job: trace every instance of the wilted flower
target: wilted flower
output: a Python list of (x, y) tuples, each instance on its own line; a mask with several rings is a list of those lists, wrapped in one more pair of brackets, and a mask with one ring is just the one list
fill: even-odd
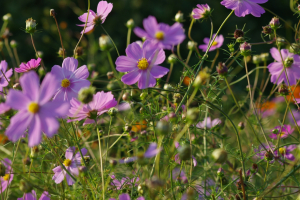
[(281, 126), (277, 126), (271, 131), (272, 135), (271, 133), (270, 138), (275, 139), (282, 138), (286, 138), (291, 134), (293, 133), (294, 129), (292, 129), (290, 125), (283, 125), (281, 129)]
[(6, 158), (2, 160), (2, 163), (5, 167), (5, 175), (0, 177), (0, 181), (1, 185), (0, 193), (2, 193), (6, 190), (7, 186), (11, 183), (12, 180), (14, 175), (13, 172), (12, 168), (11, 167), (11, 160), (10, 160), (7, 158)]
[(256, 17), (261, 17), (261, 14), (265, 13), (265, 10), (260, 6), (258, 4), (266, 3), (269, 0), (224, 0), (220, 3), (227, 8), (235, 11), (235, 15), (239, 17), (244, 17), (249, 14), (251, 14)]
[[(79, 175), (79, 171), (78, 169), (81, 165), (82, 167), (82, 158), (79, 151), (75, 154), (76, 147), (70, 147), (66, 150), (65, 157), (66, 158), (63, 163), (63, 164), (68, 171), (74, 176), (78, 176)], [(57, 184), (61, 183), (64, 180), (65, 176), (68, 184), (69, 185), (73, 185), (75, 182), (71, 176), (60, 166), (58, 166), (51, 170), (55, 173), (52, 179)], [(84, 157), (87, 153), (87, 149), (83, 148), (84, 149), (81, 149), (82, 154)]]
[(40, 65), (41, 59), (41, 58), (36, 59), (38, 60), (32, 59), (25, 64), (23, 63), (20, 64), (20, 68), (15, 68), (15, 72), (20, 73), (29, 72), (30, 70), (34, 70)]
[(197, 6), (198, 8), (193, 9), (193, 13), (192, 15), (194, 19), (203, 19), (208, 18), (211, 14), (211, 8), (207, 5), (209, 4), (197, 4)]
[(134, 29), (134, 33), (139, 37), (143, 38), (144, 36), (147, 40), (151, 40), (155, 45), (156, 43), (158, 48), (169, 49), (173, 48), (171, 47), (179, 44), (185, 39), (185, 35), (181, 24), (177, 22), (173, 25), (170, 27), (169, 25), (162, 23), (157, 23), (156, 17), (150, 16), (148, 18), (144, 19), (143, 23), (145, 30), (141, 29), (142, 28), (137, 27)]
[[(89, 15), (88, 19), (87, 19), (87, 15), (88, 13), (85, 13), (79, 17), (77, 18), (81, 21), (85, 23), (87, 21), (87, 25), (84, 33), (86, 33), (94, 29), (94, 25), (95, 26), (99, 24), (103, 24), (105, 21), (109, 13), (112, 11), (113, 5), (112, 3), (107, 3), (107, 1), (100, 1), (98, 4), (97, 9), (97, 13), (91, 10), (89, 10)], [(86, 25), (84, 24), (80, 25), (76, 25), (84, 27)], [(83, 31), (80, 33), (83, 34)]]
[[(209, 50), (209, 52), (218, 49), (216, 48), (220, 48), (223, 45), (224, 39), (223, 35), (218, 35), (215, 40), (212, 44)], [(209, 47), (210, 38), (204, 38), (203, 42), (206, 44), (199, 45), (199, 49), (202, 49), (203, 52), (206, 52), (208, 47)], [(214, 38), (216, 34), (213, 34), (212, 36), (212, 40)]]
[(117, 58), (116, 63), (116, 69), (121, 72), (128, 72), (127, 74), (123, 75), (121, 79), (124, 84), (130, 85), (135, 84), (137, 81), (139, 89), (144, 89), (150, 87), (154, 87), (156, 83), (156, 78), (161, 78), (169, 72), (169, 69), (159, 66), (165, 59), (165, 53), (162, 48), (157, 49), (151, 42), (147, 40), (143, 44), (142, 48), (135, 42), (127, 46), (126, 52), (127, 56), (121, 56)]
[(263, 33), (267, 35), (268, 35), (274, 32), (273, 31), (273, 30), (270, 25), (268, 25), (266, 26), (261, 27), (263, 28), (262, 34)]

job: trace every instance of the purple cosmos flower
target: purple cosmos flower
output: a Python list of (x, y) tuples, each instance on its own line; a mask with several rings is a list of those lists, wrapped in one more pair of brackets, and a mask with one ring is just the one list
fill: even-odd
[(2, 60), (0, 64), (0, 92), (1, 94), (3, 90), (3, 86), (4, 87), (8, 86), (9, 82), (6, 81), (10, 81), (10, 77), (12, 76), (12, 71), (13, 73), (12, 69), (9, 69), (7, 72), (8, 65), (6, 61), (4, 60)]
[(137, 182), (139, 182), (139, 177), (136, 177), (131, 179), (128, 177), (124, 177), (120, 180), (116, 179), (115, 175), (111, 175), (111, 179), (113, 179), (112, 183), (111, 184), (111, 185), (116, 187), (117, 190), (119, 190), (123, 188), (124, 186), (128, 186), (130, 187), (134, 186), (138, 186)]
[[(79, 174), (79, 167), (83, 166), (82, 165), (81, 161), (82, 159), (79, 151), (75, 154), (76, 147), (70, 147), (66, 150), (65, 157), (66, 158), (63, 163), (63, 164), (68, 171), (74, 176), (78, 176)], [(69, 185), (73, 185), (75, 182), (71, 176), (60, 166), (58, 166), (51, 170), (55, 173), (52, 179), (57, 184), (61, 183), (64, 180), (65, 176), (68, 184)], [(84, 157), (87, 153), (87, 149), (83, 148), (84, 149), (81, 149), (82, 154)]]
[(179, 23), (175, 23), (170, 27), (169, 25), (162, 23), (157, 23), (156, 17), (150, 16), (149, 17), (143, 20), (143, 25), (145, 29), (146, 30), (140, 29), (142, 28), (137, 27), (134, 29), (134, 33), (139, 37), (143, 38), (144, 36), (147, 40), (151, 40), (154, 44), (157, 44), (157, 47), (165, 49), (170, 49), (173, 47), (172, 46), (180, 44), (185, 38), (185, 36), (184, 31), (181, 24)]
[(93, 101), (85, 105), (84, 105), (76, 99), (74, 98), (70, 101), (71, 107), (69, 111), (69, 116), (75, 119), (69, 120), (68, 121), (68, 122), (73, 121), (79, 121), (83, 119), (86, 119), (83, 125), (95, 123), (95, 119), (99, 116), (106, 112), (111, 108), (117, 105), (117, 102), (114, 97), (112, 93), (110, 92), (104, 93), (106, 92), (101, 91), (96, 93), (93, 98)]
[[(257, 149), (255, 147), (254, 151), (256, 154), (256, 155), (259, 159), (263, 159), (266, 160), (266, 155), (269, 153), (271, 153), (271, 150), (269, 149), (272, 149), (276, 155), (276, 152), (274, 150), (275, 146), (270, 142), (269, 141), (270, 146), (266, 145), (268, 144), (263, 144), (264, 146), (268, 151), (267, 153), (264, 148), (260, 145)], [(269, 161), (269, 163), (273, 163), (276, 160), (278, 160), (278, 155), (277, 158), (275, 154), (274, 156), (275, 156), (273, 160)]]
[[(151, 143), (146, 151), (143, 155), (143, 158), (151, 158), (157, 155), (162, 149), (163, 148), (157, 148), (157, 144), (155, 143)], [(136, 156), (134, 157), (130, 157), (123, 159), (122, 158), (119, 162), (122, 164), (126, 164), (132, 162), (133, 162), (138, 159)]]
[(7, 158), (6, 158), (2, 160), (2, 164), (4, 165), (6, 169), (5, 171), (5, 175), (1, 177), (0, 176), (0, 180), (1, 186), (0, 193), (4, 192), (9, 184), (10, 184), (13, 179), (13, 169), (11, 167), (11, 160), (10, 160)]
[[(278, 49), (274, 47), (272, 48), (271, 48), (270, 52), (272, 56), (277, 62), (274, 62), (268, 65), (268, 69), (271, 74), (271, 82), (275, 84), (279, 84), (283, 82), (283, 81), (287, 84), (294, 85), (297, 83), (297, 79), (300, 79), (300, 56), (289, 52), (287, 49), (282, 49), (281, 51), (282, 59), (278, 50), (276, 50)], [(286, 76), (284, 69), (284, 67), (286, 68), (287, 76), (289, 80), (289, 82), (287, 81)], [(282, 64), (282, 60), (283, 59), (284, 62)]]
[(194, 19), (199, 19), (204, 18), (209, 12), (210, 14), (211, 8), (207, 5), (209, 4), (197, 4), (197, 6), (198, 8), (193, 9), (193, 15), (192, 15)]
[[(25, 193), (23, 197), (16, 199), (19, 200), (37, 200), (37, 196), (35, 191), (33, 190), (29, 193)], [(44, 191), (39, 199), (40, 200), (50, 200), (50, 196), (52, 196), (46, 191)]]
[[(224, 39), (223, 35), (218, 35), (215, 40), (212, 44), (210, 50), (209, 48), (209, 52), (218, 49), (216, 48), (220, 48), (223, 45)], [(209, 45), (210, 38), (204, 38), (204, 40), (203, 40), (205, 44), (201, 45), (199, 45), (199, 49), (202, 49), (203, 52), (206, 52)], [(213, 34), (212, 39), (214, 38), (216, 34)]]
[[(282, 129), (281, 126), (277, 126), (272, 130), (271, 131), (272, 135), (271, 133), (270, 138), (274, 139), (278, 139), (278, 136), (279, 135), (280, 135), (279, 137), (282, 138), (286, 138), (295, 130), (293, 129), (292, 129), (290, 125), (283, 125)], [(278, 133), (273, 133), (276, 132)], [(281, 129), (281, 133), (280, 131)]]
[(8, 105), (4, 103), (0, 103), (0, 114), (2, 114), (10, 110), (11, 109)]
[(65, 116), (68, 112), (69, 104), (58, 100), (50, 102), (50, 100), (55, 93), (59, 84), (55, 76), (49, 73), (45, 77), (40, 87), (38, 75), (34, 71), (30, 71), (22, 76), (20, 79), (20, 85), (22, 86), (23, 92), (11, 89), (9, 91), (7, 97), (6, 104), (13, 109), (20, 111), (11, 118), (10, 124), (6, 130), (6, 134), (11, 141), (16, 142), (24, 133), (29, 126), (28, 135), (28, 145), (31, 147), (38, 145), (41, 141), (43, 132), (49, 137), (51, 137), (58, 132), (59, 124), (56, 118)]
[[(106, 18), (111, 11), (112, 11), (113, 5), (112, 3), (107, 3), (107, 1), (100, 1), (98, 4), (97, 9), (97, 13), (91, 10), (90, 11), (89, 15), (88, 20), (87, 19), (87, 13), (85, 13), (79, 17), (77, 18), (81, 21), (85, 23), (86, 21), (87, 20), (87, 25), (84, 33), (86, 33), (92, 30), (93, 29), (95, 25), (102, 24), (105, 22)], [(84, 27), (86, 25), (84, 24), (80, 25), (76, 25)], [(83, 34), (83, 31), (80, 33)]]
[(145, 41), (142, 48), (135, 42), (127, 46), (126, 52), (127, 56), (121, 56), (117, 58), (116, 63), (116, 69), (121, 72), (128, 72), (127, 74), (123, 75), (121, 79), (125, 84), (130, 85), (135, 84), (137, 81), (139, 89), (144, 89), (150, 87), (154, 87), (156, 83), (156, 78), (161, 78), (169, 72), (169, 69), (159, 66), (158, 65), (164, 62), (165, 58), (165, 53), (162, 49), (158, 49), (149, 41)]
[[(124, 194), (119, 195), (119, 200), (130, 200), (130, 195), (126, 193), (122, 193)], [(143, 197), (139, 197), (135, 200), (145, 200), (145, 198)], [(108, 200), (117, 200), (115, 198), (111, 198)]]
[(244, 17), (249, 14), (251, 14), (256, 17), (261, 17), (261, 14), (265, 13), (265, 10), (259, 5), (258, 4), (266, 3), (268, 0), (224, 0), (220, 3), (227, 8), (235, 11), (235, 15), (239, 17)]
[[(278, 156), (284, 160), (285, 158), (289, 160), (294, 161), (295, 159), (294, 155), (290, 153), (292, 151), (298, 147), (295, 145), (289, 145), (291, 146), (286, 147), (288, 146), (280, 147), (278, 150), (277, 152), (277, 150), (273, 153), (277, 154), (275, 155)], [(278, 154), (279, 151), (279, 156)]]
[(52, 68), (51, 73), (56, 76), (60, 83), (61, 84), (57, 92), (54, 97), (54, 99), (57, 99), (66, 101), (70, 101), (73, 97), (76, 98), (80, 89), (84, 87), (89, 87), (90, 83), (87, 79), (89, 75), (89, 73), (86, 65), (84, 65), (77, 69), (78, 65), (78, 61), (75, 58), (71, 57), (67, 57), (69, 58), (65, 58), (62, 64), (62, 67), (55, 65)]
[(201, 122), (200, 122), (195, 126), (198, 128), (204, 129), (205, 127), (209, 129), (213, 128), (218, 125), (222, 123), (222, 121), (221, 120), (217, 118), (213, 120), (212, 121), (210, 117), (207, 117), (206, 121), (205, 119)]
[[(179, 154), (176, 154), (175, 157), (175, 162), (179, 164), (181, 164), (181, 161), (179, 157)], [(193, 155), (192, 154), (193, 164), (195, 168), (197, 165), (197, 161)], [(179, 143), (177, 142), (175, 142), (175, 145), (176, 149), (180, 149), (181, 147)]]
[(23, 63), (20, 64), (20, 68), (15, 68), (15, 72), (20, 73), (22, 73), (27, 72), (31, 70), (35, 70), (40, 64), (41, 60), (41, 58), (36, 59), (38, 60), (32, 59), (25, 64)]

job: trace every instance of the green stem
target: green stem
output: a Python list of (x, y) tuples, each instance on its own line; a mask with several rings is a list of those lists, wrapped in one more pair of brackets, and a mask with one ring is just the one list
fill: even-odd
[(107, 32), (101, 24), (101, 26), (102, 28), (108, 37), (109, 37), (113, 44), (117, 52), (118, 56), (120, 56), (119, 52), (117, 48), (117, 47), (114, 42), (110, 36)]
[(99, 156), (100, 162), (101, 172), (102, 186), (102, 190), (103, 200), (105, 200), (105, 193), (104, 178), (103, 166), (102, 159), (103, 155), (102, 154), (102, 150), (100, 137), (100, 133), (98, 127), (97, 128), (98, 141), (99, 145)]
[[(42, 59), (36, 49), (33, 38), (33, 34), (30, 34), (33, 47), (34, 47), (35, 52), (37, 56), (38, 57)], [(41, 61), (41, 64), (45, 72), (46, 72), (46, 69), (43, 63), (43, 61)]]
[(127, 47), (130, 43), (130, 40), (131, 36), (132, 28), (128, 28), (127, 39)]
[(167, 83), (168, 83), (173, 69), (173, 65), (175, 64), (171, 63), (170, 66), (170, 68), (166, 82)]

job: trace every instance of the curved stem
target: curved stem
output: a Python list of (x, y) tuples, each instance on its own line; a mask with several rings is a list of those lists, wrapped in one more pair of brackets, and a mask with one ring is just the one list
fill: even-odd
[[(41, 58), (41, 61), (42, 59), (39, 55), (39, 54), (36, 49), (33, 38), (33, 34), (29, 34), (31, 35), (32, 46), (33, 45), (36, 55), (40, 58)], [(45, 72), (46, 72), (46, 69), (42, 61), (41, 63), (41, 64)]]
[(117, 52), (118, 56), (120, 56), (119, 52), (114, 42), (110, 36), (107, 32), (101, 24), (101, 26), (102, 28), (108, 37), (109, 37), (113, 44)]
[(166, 82), (167, 83), (168, 83), (173, 69), (173, 65), (175, 64), (171, 63), (170, 66), (170, 68)]
[(61, 44), (63, 51), (63, 59), (65, 59), (65, 50), (63, 44), (61, 35), (57, 20), (55, 16), (55, 14), (53, 17), (56, 23), (57, 28), (59, 35)]

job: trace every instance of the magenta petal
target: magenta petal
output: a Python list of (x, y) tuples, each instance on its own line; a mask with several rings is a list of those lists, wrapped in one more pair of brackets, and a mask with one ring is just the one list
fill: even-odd
[(151, 16), (149, 16), (149, 17), (143, 20), (143, 25), (146, 32), (152, 37), (154, 37), (156, 32), (158, 29), (158, 24), (155, 17)]
[(46, 191), (44, 191), (41, 196), (39, 200), (50, 200), (51, 195)]
[(23, 93), (33, 101), (36, 102), (38, 102), (39, 94), (39, 88), (40, 84), (38, 75), (33, 71), (31, 71), (23, 75), (20, 79), (20, 83), (22, 87), (23, 91)]
[(75, 154), (76, 147), (72, 146), (74, 147), (69, 147), (66, 151), (65, 155), (66, 159), (72, 160), (73, 158), (74, 152)]
[(108, 14), (112, 11), (113, 5), (112, 3), (108, 3), (106, 8), (102, 15), (103, 16), (102, 19), (104, 22), (103, 18), (106, 18)]
[(72, 177), (71, 177), (67, 174), (66, 173), (66, 178), (68, 185), (73, 185), (75, 182)]
[(29, 98), (22, 93), (21, 91), (10, 89), (8, 95), (7, 94), (6, 104), (12, 108), (18, 110), (27, 110), (27, 107), (30, 102)]
[[(155, 59), (154, 65), (158, 65), (164, 62), (165, 58), (166, 58), (165, 53), (163, 49), (160, 49), (156, 56), (156, 61)], [(151, 63), (153, 63), (152, 61)]]
[(145, 37), (146, 38), (150, 38), (149, 34), (141, 28), (137, 27), (136, 28), (135, 27), (133, 31), (138, 37), (142, 38)]
[(137, 68), (137, 70), (129, 72), (128, 74), (123, 75), (121, 79), (123, 83), (128, 84), (126, 85), (130, 85), (134, 84), (140, 79), (141, 75), (140, 71)]
[(170, 70), (164, 67), (158, 66), (153, 66), (153, 67), (150, 72), (154, 78), (160, 78), (167, 74), (169, 71)]
[(98, 15), (102, 15), (107, 8), (108, 4), (107, 1), (100, 1), (97, 6), (97, 13)]
[(28, 146), (31, 147), (36, 146), (40, 143), (42, 139), (41, 122), (40, 116), (37, 114), (35, 114), (33, 120), (31, 122), (28, 133)]
[(60, 125), (56, 118), (50, 117), (45, 117), (44, 115), (42, 119), (41, 117), (41, 126), (43, 127), (41, 127), (43, 131), (47, 136), (48, 137), (50, 138), (54, 136), (54, 134), (56, 134), (58, 130)]
[(64, 179), (64, 172), (62, 171), (55, 173), (53, 177), (52, 176), (52, 180), (54, 180), (56, 184), (57, 184), (61, 183)]
[(63, 73), (62, 67), (58, 66), (59, 65), (54, 65), (51, 70), (51, 74), (52, 74), (57, 77), (58, 80), (63, 80), (65, 77)]
[(141, 72), (141, 76), (138, 82), (138, 85), (139, 89), (143, 89), (151, 87), (154, 87), (156, 83), (156, 79), (150, 74), (149, 70), (145, 70)]
[(39, 103), (42, 105), (49, 101), (53, 96), (57, 90), (60, 86), (59, 80), (53, 75), (51, 73), (47, 73), (41, 85), (40, 90), (40, 95)]
[(64, 59), (62, 65), (63, 72), (66, 78), (70, 78), (68, 77), (77, 69), (78, 63), (77, 59), (76, 59), (72, 57), (68, 57)]
[(123, 194), (119, 195), (119, 200), (130, 200), (130, 196), (127, 194)]
[(56, 117), (64, 117), (68, 114), (69, 108), (70, 107), (69, 103), (60, 101), (59, 100), (55, 100), (51, 102), (49, 102), (47, 103), (42, 106), (39, 113), (41, 114), (41, 116)]
[(126, 49), (126, 53), (128, 57), (132, 58), (137, 61), (143, 57), (143, 53), (141, 52), (143, 52), (141, 48), (138, 43), (134, 42), (134, 43), (128, 45), (128, 47)]
[(127, 72), (132, 71), (136, 69), (137, 69), (137, 62), (139, 61), (132, 58), (125, 56), (121, 56), (119, 57), (118, 57), (115, 63), (116, 65), (116, 70), (118, 70), (120, 72)]
[(87, 79), (89, 75), (89, 72), (86, 65), (84, 65), (82, 66), (75, 71), (73, 75), (74, 76), (78, 79)]
[(86, 19), (88, 22), (92, 22), (95, 17), (96, 13), (95, 15), (94, 11), (90, 10), (90, 11), (89, 15), (88, 20), (87, 19), (87, 14), (89, 13), (85, 13), (77, 18), (79, 19), (79, 20), (85, 23), (86, 21)]
[(270, 49), (270, 52), (272, 56), (276, 61), (281, 62), (282, 62), (280, 54), (277, 48), (273, 47)]

